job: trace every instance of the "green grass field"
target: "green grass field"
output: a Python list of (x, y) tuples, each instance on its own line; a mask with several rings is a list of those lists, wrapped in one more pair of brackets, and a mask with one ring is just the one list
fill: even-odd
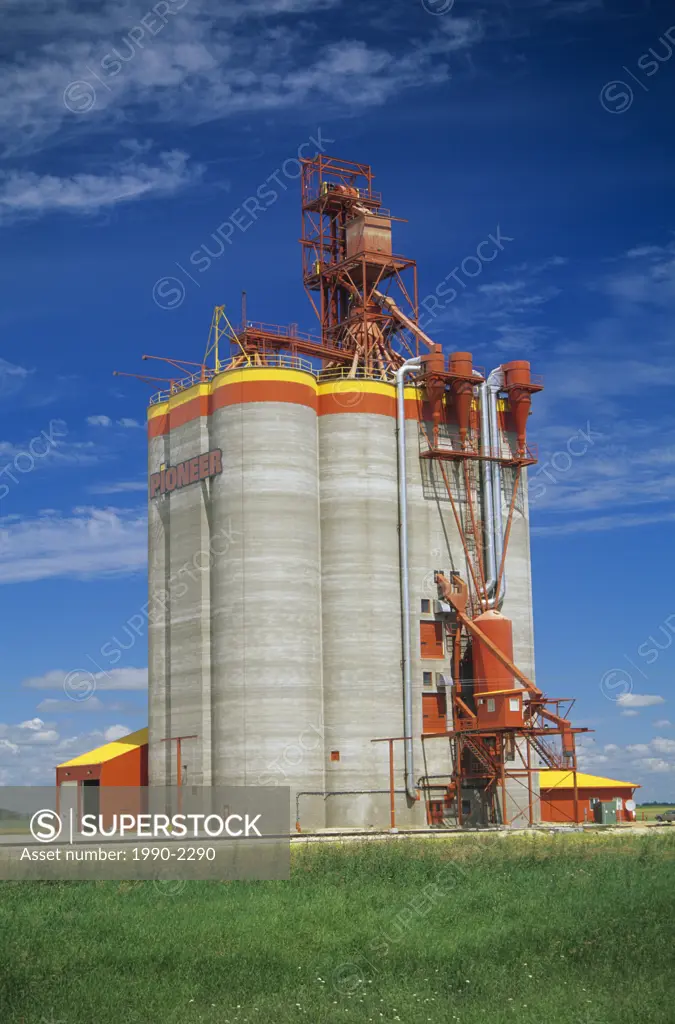
[(638, 805), (636, 811), (636, 817), (638, 822), (643, 820), (650, 821), (654, 821), (657, 814), (660, 814), (667, 810), (675, 809), (675, 805), (669, 804), (668, 805), (650, 806), (642, 806)]
[(29, 819), (7, 820), (0, 820), (0, 835), (27, 834), (29, 830)]
[(672, 952), (675, 935), (675, 834), (640, 836), (595, 835), (459, 838), (317, 846), (294, 850), (292, 881), (285, 883), (0, 883), (0, 1022), (7, 1024), (283, 1024), (287, 1022), (441, 1022), (537, 1024), (671, 1024), (673, 1020)]

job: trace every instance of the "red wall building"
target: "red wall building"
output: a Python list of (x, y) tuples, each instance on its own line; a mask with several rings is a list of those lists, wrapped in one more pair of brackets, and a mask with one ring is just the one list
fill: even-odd
[(575, 820), (574, 787), (574, 773), (567, 771), (543, 770), (539, 772), (540, 783), (541, 817), (542, 822), (575, 823), (594, 822), (594, 816), (591, 801), (611, 802), (619, 799), (621, 803), (617, 808), (617, 822), (635, 821), (635, 811), (630, 812), (625, 809), (626, 800), (632, 800), (638, 785), (580, 772), (576, 772), (577, 790), (577, 806), (578, 814)]
[(59, 810), (64, 811), (67, 805), (76, 812), (78, 822), (84, 814), (102, 815), (106, 820), (114, 814), (125, 813), (139, 814), (144, 808), (144, 794), (141, 788), (148, 786), (148, 729), (146, 728), (104, 745), (61, 764), (56, 769), (56, 782), (58, 789)]

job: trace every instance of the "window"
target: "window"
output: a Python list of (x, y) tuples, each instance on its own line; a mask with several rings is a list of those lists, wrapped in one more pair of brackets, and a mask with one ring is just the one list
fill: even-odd
[(487, 701), (487, 711), (488, 713), (496, 711), (495, 710), (495, 699), (491, 698), (490, 697)]
[(517, 712), (519, 711), (520, 705), (519, 698), (509, 698), (509, 710)]
[(423, 671), (423, 686), (428, 687), (432, 686), (433, 676), (432, 672), (428, 671)]
[(431, 610), (431, 603), (430, 599), (421, 599), (421, 612), (424, 614), (429, 614)]

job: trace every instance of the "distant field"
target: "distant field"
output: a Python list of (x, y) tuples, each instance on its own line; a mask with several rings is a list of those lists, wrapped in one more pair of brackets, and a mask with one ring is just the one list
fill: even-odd
[(673, 1024), (672, 962), (675, 922), (675, 834), (662, 829), (650, 834), (493, 837), (320, 845), (294, 850), (291, 882), (157, 884), (153, 883), (0, 883), (0, 1020), (5, 1024), (275, 1024), (332, 1022), (426, 1024), (617, 1024), (640, 1021)]
[(646, 820), (651, 821), (655, 820), (656, 815), (675, 808), (675, 804), (668, 804), (670, 805), (650, 806), (646, 806), (646, 807), (638, 805), (636, 811), (636, 817), (638, 821)]
[(0, 819), (0, 835), (15, 834), (23, 833), (28, 835), (29, 819), (6, 819), (4, 820)]

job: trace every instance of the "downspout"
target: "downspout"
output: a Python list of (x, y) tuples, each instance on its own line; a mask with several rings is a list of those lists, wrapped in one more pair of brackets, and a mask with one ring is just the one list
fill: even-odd
[(414, 768), (412, 676), (411, 663), (411, 631), (408, 553), (407, 484), (405, 449), (405, 376), (421, 365), (423, 357), (416, 357), (403, 363), (395, 372), (395, 377), (397, 392), (397, 441), (398, 463), (400, 581), (402, 620), (404, 705), (404, 737), (406, 791), (409, 799), (416, 799)]
[[(490, 463), (492, 478), (492, 495), (494, 552), (497, 573), (501, 567), (504, 551), (504, 537), (502, 511), (502, 471), (500, 462), (495, 461)], [(501, 454), (497, 404), (497, 395), (504, 385), (504, 374), (501, 366), (494, 369), (488, 376), (486, 387), (488, 395), (488, 412), (491, 455), (498, 458)], [(498, 608), (502, 603), (506, 593), (506, 572), (505, 567), (501, 577), (499, 594), (495, 594), (491, 607)]]

